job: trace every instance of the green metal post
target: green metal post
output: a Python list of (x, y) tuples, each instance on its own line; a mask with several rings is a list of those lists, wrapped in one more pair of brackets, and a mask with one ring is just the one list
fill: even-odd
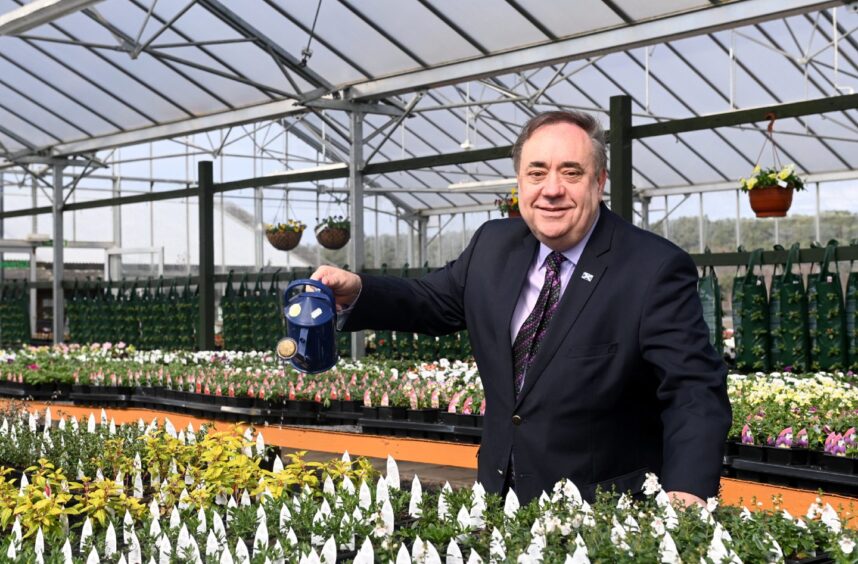
[(199, 330), (197, 343), (199, 350), (213, 350), (215, 345), (214, 340), (215, 310), (214, 277), (214, 196), (213, 170), (212, 161), (199, 161), (198, 166), (199, 224), (199, 279), (198, 283), (200, 306)]
[(610, 129), (609, 133), (610, 153), (610, 188), (611, 210), (630, 222), (633, 221), (632, 151), (631, 123), (631, 98), (627, 96), (612, 96), (610, 100)]

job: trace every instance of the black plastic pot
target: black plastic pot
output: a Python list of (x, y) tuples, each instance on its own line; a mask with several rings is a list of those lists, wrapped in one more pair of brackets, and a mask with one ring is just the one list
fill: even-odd
[(355, 400), (341, 400), (342, 410), (344, 412), (358, 413), (361, 412), (362, 402)]
[(766, 452), (763, 446), (743, 444), (737, 444), (736, 456), (742, 459), (763, 462), (766, 460)]
[(362, 406), (362, 414), (363, 418), (370, 419), (379, 419), (378, 411), (378, 407), (372, 407)]
[(407, 408), (400, 406), (380, 406), (378, 409), (378, 418), (382, 420), (402, 420), (406, 419), (407, 413)]
[(828, 471), (843, 474), (855, 474), (858, 469), (856, 469), (856, 465), (858, 465), (858, 459), (850, 457), (826, 454), (821, 457), (821, 467)]
[(762, 447), (765, 451), (765, 458), (768, 463), (784, 465), (792, 465), (803, 466), (808, 464), (810, 458), (808, 449), (790, 448)]
[(438, 416), (439, 410), (436, 408), (425, 408), (423, 409), (411, 409), (407, 410), (406, 417), (408, 421), (426, 423), (434, 423), (438, 421)]

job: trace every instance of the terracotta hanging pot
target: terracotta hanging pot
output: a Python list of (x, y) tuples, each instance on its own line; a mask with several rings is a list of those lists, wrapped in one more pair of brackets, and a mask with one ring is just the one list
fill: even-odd
[(521, 217), (521, 214), (519, 210), (508, 210), (508, 217), (512, 218), (517, 217)]
[(751, 207), (758, 218), (777, 217), (785, 217), (791, 205), (793, 197), (794, 186), (790, 185), (785, 188), (777, 186), (768, 186), (756, 187), (748, 191)]

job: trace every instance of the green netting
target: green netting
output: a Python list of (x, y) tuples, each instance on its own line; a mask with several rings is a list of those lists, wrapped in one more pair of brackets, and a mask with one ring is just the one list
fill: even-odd
[[(736, 362), (738, 370), (753, 371), (769, 371), (769, 323), (768, 300), (763, 276), (755, 273), (755, 268), (761, 263), (762, 249), (755, 249), (751, 254), (744, 274), (737, 274), (734, 280), (732, 296), (734, 335), (736, 346)], [(740, 252), (745, 251), (740, 247)]]
[[(709, 328), (710, 338), (710, 342), (721, 357), (723, 354), (723, 324), (722, 320), (723, 314), (720, 286), (714, 268), (715, 267), (703, 267), (702, 275), (698, 281), (698, 292), (703, 310), (704, 320)], [(705, 252), (710, 253), (708, 247)]]
[(843, 294), (836, 261), (833, 273), (829, 267), (834, 260), (837, 241), (831, 240), (826, 246), (823, 260), (819, 265), (819, 272), (812, 272), (808, 278), (808, 315), (811, 350), (811, 369), (825, 371), (845, 369), (847, 356), (846, 317), (843, 301)]
[[(806, 372), (810, 366), (807, 296), (801, 274), (793, 272), (793, 266), (799, 262), (799, 243), (791, 245), (783, 271), (779, 273), (776, 265), (771, 284), (769, 305), (771, 345), (771, 364), (773, 369), (778, 370), (786, 369), (798, 372)], [(782, 246), (776, 245), (775, 250), (783, 250)]]

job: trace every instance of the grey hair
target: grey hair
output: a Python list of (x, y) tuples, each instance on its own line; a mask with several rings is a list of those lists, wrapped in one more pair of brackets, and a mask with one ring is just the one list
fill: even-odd
[(523, 127), (512, 149), (512, 156), (515, 173), (518, 174), (523, 145), (540, 127), (562, 123), (566, 123), (580, 127), (586, 132), (592, 143), (595, 174), (599, 175), (603, 171), (607, 170), (607, 144), (605, 132), (598, 120), (592, 115), (584, 112), (574, 111), (551, 111), (534, 116)]

